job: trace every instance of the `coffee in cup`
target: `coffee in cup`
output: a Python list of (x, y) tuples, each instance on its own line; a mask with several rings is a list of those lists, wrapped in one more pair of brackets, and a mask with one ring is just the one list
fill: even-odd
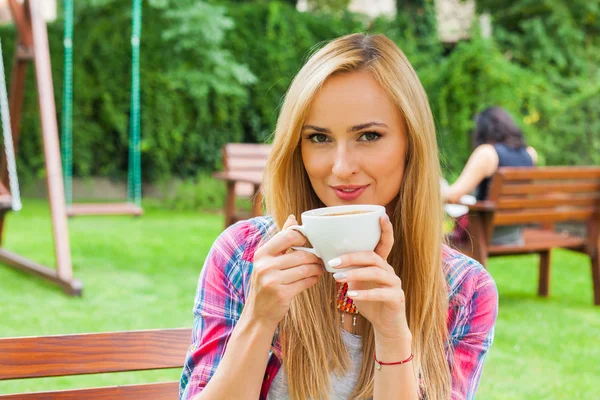
[(336, 213), (326, 214), (320, 215), (323, 216), (339, 216), (350, 215), (368, 213), (373, 211), (363, 210), (355, 210), (353, 211), (349, 211)]

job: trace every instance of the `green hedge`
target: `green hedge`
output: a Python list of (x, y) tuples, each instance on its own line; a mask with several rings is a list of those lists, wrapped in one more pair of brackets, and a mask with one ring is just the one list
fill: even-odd
[[(396, 41), (414, 65), (428, 93), (435, 117), (444, 167), (451, 175), (459, 171), (469, 154), (469, 137), (475, 113), (492, 104), (504, 106), (515, 115), (545, 164), (600, 164), (600, 87), (573, 76), (567, 89), (546, 76), (539, 66), (507, 58), (506, 42), (476, 38), (449, 49), (437, 42), (432, 5), (409, 15), (400, 13), (394, 21), (380, 19), (370, 22), (350, 13), (339, 15), (300, 13), (287, 4), (279, 3), (218, 5), (190, 0), (152, 0), (144, 3), (144, 24), (142, 36), (142, 167), (144, 180), (154, 182), (174, 177), (188, 178), (218, 168), (221, 145), (233, 141), (259, 142), (267, 140), (273, 129), (281, 101), (289, 83), (307, 57), (319, 44), (341, 35), (358, 31), (382, 32)], [(130, 76), (130, 6), (128, 2), (105, 0), (76, 7), (74, 54), (74, 171), (77, 176), (99, 175), (122, 179), (126, 175)], [(23, 180), (44, 174), (34, 80), (31, 72), (23, 118), (19, 168)], [(60, 21), (49, 26), (55, 93), (60, 122), (62, 94), (62, 25)], [(14, 32), (11, 27), (1, 27), (5, 60), (9, 67), (13, 50)]]

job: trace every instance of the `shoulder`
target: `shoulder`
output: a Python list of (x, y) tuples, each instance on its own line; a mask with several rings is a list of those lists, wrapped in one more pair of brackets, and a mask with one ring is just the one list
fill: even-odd
[(497, 290), (496, 285), (492, 277), (489, 273), (479, 262), (445, 245), (442, 248), (442, 256), (443, 264), (448, 290), (448, 297), (450, 305), (459, 306), (471, 306), (473, 301), (486, 303), (489, 306), (497, 307)]
[(200, 276), (198, 293), (209, 287), (219, 291), (224, 287), (228, 287), (243, 300), (253, 266), (254, 254), (258, 247), (276, 226), (271, 217), (259, 217), (248, 220), (241, 221), (229, 227), (219, 235), (213, 244), (208, 255), (205, 260)]
[(527, 152), (531, 157), (534, 165), (537, 164), (538, 160), (538, 156), (537, 152), (533, 147), (529, 146), (526, 149)]
[(499, 158), (498, 153), (493, 145), (489, 144), (482, 144), (477, 147), (473, 152), (470, 158), (470, 160), (478, 170), (484, 171), (486, 176), (490, 176), (495, 172), (498, 167), (499, 162)]
[(481, 144), (473, 151), (472, 156), (474, 158), (484, 160), (498, 160), (498, 153), (494, 145), (490, 144)]
[(490, 156), (494, 154), (497, 158), (497, 152), (495, 147), (491, 144), (481, 144), (474, 149), (473, 154)]
[(271, 233), (275, 229), (275, 225), (271, 217), (266, 216), (240, 221), (229, 227), (219, 235), (213, 246), (213, 251), (216, 251), (229, 258), (239, 258), (251, 261), (256, 249)]

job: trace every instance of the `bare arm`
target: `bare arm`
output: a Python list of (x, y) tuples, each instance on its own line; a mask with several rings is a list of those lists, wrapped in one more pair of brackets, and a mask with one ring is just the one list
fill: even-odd
[[(418, 385), (412, 361), (404, 364), (394, 365), (384, 365), (374, 373), (374, 394), (373, 399), (387, 399), (418, 400)], [(410, 343), (399, 341), (396, 342), (383, 339), (380, 335), (376, 334), (375, 345), (377, 358), (383, 362), (395, 362), (407, 359), (411, 352), (411, 348)], [(373, 362), (373, 360), (365, 360), (365, 362)]]
[[(235, 296), (231, 291), (231, 285), (221, 285), (224, 277), (221, 265), (228, 262), (229, 256), (226, 252), (225, 260), (218, 259), (207, 267), (207, 274), (211, 279), (205, 277), (205, 283), (199, 287), (199, 296), (200, 311), (195, 311), (202, 319), (203, 323), (196, 324), (199, 330), (195, 348), (188, 359), (194, 367), (182, 398), (196, 400), (229, 400), (255, 400), (259, 398), (274, 333), (278, 324), (288, 311), (292, 300), (296, 295), (315, 284), (323, 273), (322, 261), (312, 254), (305, 252), (287, 252), (291, 246), (304, 244), (305, 239), (300, 233), (286, 228), (297, 223), (295, 218), (289, 218), (282, 231), (278, 233), (255, 252), (249, 293), (239, 317), (229, 309), (236, 309), (241, 305), (232, 301)], [(216, 255), (233, 246), (225, 241), (217, 248)], [(218, 300), (225, 297), (224, 301)]]
[(498, 156), (492, 145), (485, 144), (476, 148), (472, 154), (456, 182), (451, 185), (442, 195), (450, 202), (458, 202), (461, 196), (471, 193), (480, 183), (484, 179), (492, 175), (497, 170), (499, 161)]
[(248, 399), (255, 400), (259, 398), (260, 392), (267, 363), (272, 339), (276, 327), (265, 325), (251, 318), (250, 313), (243, 311), (229, 341), (224, 355), (215, 374), (202, 392), (193, 398), (193, 400), (216, 399)]

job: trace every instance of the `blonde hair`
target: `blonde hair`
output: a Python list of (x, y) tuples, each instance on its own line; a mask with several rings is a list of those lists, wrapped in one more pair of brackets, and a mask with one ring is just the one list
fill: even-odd
[[(405, 174), (392, 218), (395, 234), (395, 243), (388, 260), (402, 280), (406, 298), (406, 308), (408, 323), (413, 336), (414, 368), (428, 400), (449, 399), (451, 385), (450, 370), (446, 356), (448, 297), (441, 261), (442, 225), (442, 208), (439, 189), (440, 171), (433, 119), (426, 94), (412, 66), (394, 42), (382, 35), (351, 34), (334, 40), (310, 57), (293, 81), (286, 95), (277, 123), (272, 150), (265, 173), (265, 200), (269, 214), (273, 216), (276, 225), (281, 229), (289, 213), (299, 217), (303, 211), (324, 206), (313, 190), (303, 165), (300, 148), (301, 127), (306, 119), (312, 100), (325, 81), (334, 74), (364, 70), (370, 71), (396, 104), (406, 121), (408, 142)], [(325, 274), (318, 283), (294, 298), (288, 313), (279, 324), (283, 354), (283, 366), (288, 377), (291, 400), (327, 398), (331, 372), (339, 376), (348, 370), (350, 362), (339, 328), (340, 316), (335, 306), (335, 282), (330, 274)], [(367, 319), (357, 327), (363, 339), (363, 361), (353, 399), (365, 399), (373, 396), (374, 381), (373, 376), (374, 332)]]

